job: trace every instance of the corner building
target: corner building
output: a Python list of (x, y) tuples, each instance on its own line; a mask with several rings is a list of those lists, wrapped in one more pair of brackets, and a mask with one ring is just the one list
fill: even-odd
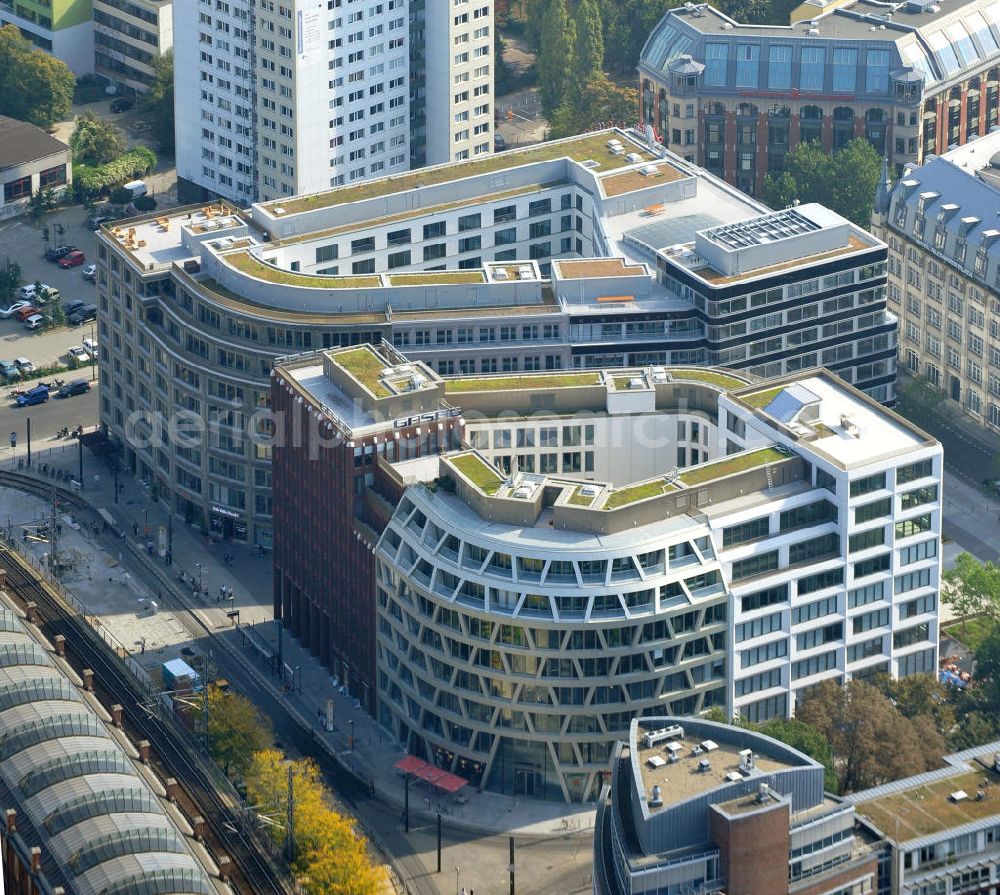
[(829, 154), (856, 137), (865, 137), (896, 171), (987, 133), (997, 123), (1000, 106), (1000, 8), (991, 0), (911, 0), (889, 3), (853, 0), (843, 4), (816, 3), (814, 17), (786, 26), (743, 25), (732, 20), (708, 4), (686, 4), (668, 12), (650, 34), (639, 61), (642, 118), (669, 149), (753, 195), (761, 195), (765, 176), (783, 172), (785, 154), (802, 142), (815, 141)]

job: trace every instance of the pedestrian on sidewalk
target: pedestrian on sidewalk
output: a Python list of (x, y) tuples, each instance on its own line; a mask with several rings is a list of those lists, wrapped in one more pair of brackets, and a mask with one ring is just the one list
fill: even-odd
[(133, 523), (133, 530), (134, 536), (138, 537), (139, 531), (139, 527), (137, 523)]
[(219, 602), (226, 597), (226, 585), (220, 585), (219, 590), (219, 596), (216, 601)]

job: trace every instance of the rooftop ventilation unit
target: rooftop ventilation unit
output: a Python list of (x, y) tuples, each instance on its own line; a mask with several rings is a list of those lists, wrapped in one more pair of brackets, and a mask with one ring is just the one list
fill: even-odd
[(821, 33), (818, 28), (809, 28), (806, 33), (811, 36), (817, 36)]
[(709, 753), (718, 749), (718, 744), (711, 740), (705, 740), (698, 745), (702, 752)]
[(514, 490), (513, 497), (521, 499), (526, 499), (531, 497), (534, 489), (527, 485), (521, 485)]
[(656, 166), (651, 164), (649, 165), (645, 165), (639, 169), (641, 174), (645, 176), (652, 176), (657, 174), (658, 170)]
[(851, 417), (849, 415), (843, 414), (840, 419), (841, 426), (845, 432), (855, 438), (861, 438), (861, 429), (855, 420)]
[(699, 761), (698, 770), (701, 774), (709, 771), (711, 767), (711, 763), (709, 759), (704, 758)]
[(509, 275), (505, 268), (495, 268), (493, 271), (493, 278), (496, 280), (507, 280)]
[(962, 802), (968, 799), (969, 797), (967, 792), (963, 790), (958, 790), (949, 794), (948, 798), (950, 802), (957, 803)]
[(631, 377), (628, 382), (628, 389), (641, 389), (645, 387), (645, 381), (640, 377)]
[(594, 496), (598, 493), (598, 489), (594, 486), (590, 485), (586, 485), (579, 488), (579, 493), (583, 496)]
[(754, 757), (751, 749), (739, 750), (740, 764), (740, 769), (746, 772), (752, 771), (754, 766)]
[(661, 787), (658, 785), (653, 785), (652, 792), (649, 802), (649, 807), (662, 807), (663, 804)]
[(664, 741), (680, 738), (684, 737), (684, 728), (679, 725), (672, 725), (667, 727), (654, 730), (649, 730), (644, 733), (643, 739), (646, 748), (651, 748), (657, 744)]
[(636, 153), (628, 153), (626, 156), (626, 160), (631, 163), (636, 163), (640, 162), (644, 159), (640, 154)]
[(275, 206), (273, 210), (276, 215), (280, 215), (285, 213), (286, 209), (281, 206)]
[(758, 788), (756, 799), (757, 803), (761, 804), (765, 802), (770, 798), (771, 792), (769, 784), (765, 783), (761, 783)]

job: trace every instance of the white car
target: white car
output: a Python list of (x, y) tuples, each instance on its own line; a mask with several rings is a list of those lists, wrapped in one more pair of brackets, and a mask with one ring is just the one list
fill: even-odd
[(98, 342), (94, 339), (87, 337), (82, 340), (82, 344), (84, 351), (86, 351), (90, 358), (96, 361), (98, 356), (99, 349)]
[(32, 331), (40, 329), (47, 325), (51, 319), (47, 315), (39, 314), (33, 314), (24, 321), (24, 324), (27, 329)]
[(14, 363), (23, 374), (33, 372), (35, 368), (32, 362), (28, 358), (21, 356), (23, 357), (15, 357)]
[(8, 319), (14, 315), (15, 313), (23, 308), (32, 306), (33, 302), (26, 300), (20, 300), (15, 302), (7, 308), (0, 309), (0, 318)]
[(81, 274), (85, 280), (95, 281), (96, 277), (96, 264), (89, 264), (81, 268)]
[(88, 363), (91, 359), (89, 354), (80, 346), (71, 346), (67, 349), (66, 353), (71, 359), (78, 363)]
[(30, 283), (21, 286), (18, 292), (18, 298), (28, 300), (32, 302), (36, 301), (39, 291), (43, 296), (54, 288), (46, 284), (40, 284), (40, 289), (36, 289), (36, 284)]

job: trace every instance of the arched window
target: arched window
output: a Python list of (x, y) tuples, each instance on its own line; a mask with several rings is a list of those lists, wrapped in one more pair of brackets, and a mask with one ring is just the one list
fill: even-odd
[(813, 105), (807, 105), (802, 107), (800, 114), (800, 119), (805, 120), (822, 120), (823, 116), (823, 112), (820, 107)]
[(716, 115), (720, 116), (725, 114), (726, 110), (724, 104), (720, 102), (711, 102), (706, 105), (705, 114), (708, 115)]
[(836, 107), (833, 111), (833, 118), (835, 122), (852, 122), (856, 116), (852, 108), (846, 107)]
[(740, 103), (737, 108), (737, 115), (743, 117), (757, 117), (758, 113), (758, 108), (755, 104), (749, 103)]
[(865, 113), (865, 121), (874, 123), (877, 122), (881, 122), (885, 120), (885, 114), (883, 110), (879, 108), (868, 108)]

